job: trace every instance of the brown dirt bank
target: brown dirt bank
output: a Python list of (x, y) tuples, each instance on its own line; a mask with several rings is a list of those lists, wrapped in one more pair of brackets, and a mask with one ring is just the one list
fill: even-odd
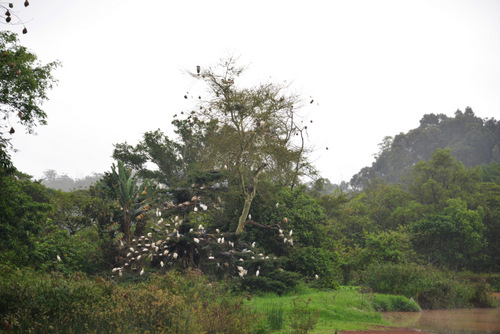
[(410, 328), (393, 327), (385, 326), (377, 326), (370, 330), (350, 331), (341, 331), (338, 333), (349, 334), (417, 334), (415, 333), (422, 334), (432, 334), (432, 333)]

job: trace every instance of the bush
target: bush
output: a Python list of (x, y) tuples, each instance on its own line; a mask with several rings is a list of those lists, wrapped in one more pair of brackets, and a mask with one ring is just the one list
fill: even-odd
[(475, 286), (470, 282), (457, 278), (455, 273), (445, 271), (441, 271), (429, 266), (424, 266), (413, 264), (372, 264), (360, 275), (364, 278), (357, 283), (365, 284), (375, 292), (392, 294), (396, 294), (413, 297), (423, 309), (464, 308), (476, 305), (478, 299), (485, 299), (479, 296), (486, 293), (478, 290), (483, 289), (488, 292), (488, 287), (483, 287)]
[(296, 249), (285, 263), (287, 270), (298, 272), (307, 277), (312, 278), (317, 275), (320, 279), (318, 283), (319, 287), (328, 288), (338, 288), (338, 272), (337, 272), (339, 260), (336, 253), (323, 248), (307, 247)]
[(273, 271), (265, 276), (255, 277), (257, 276), (249, 276), (244, 279), (240, 281), (240, 286), (243, 290), (255, 292), (255, 291), (268, 292), (272, 292), (281, 295), (289, 291), (298, 284), (299, 280), (301, 276), (296, 273), (286, 271), (282, 271), (278, 269)]
[(397, 295), (391, 295), (377, 294), (373, 297), (372, 304), (375, 310), (380, 312), (395, 311), (415, 312), (422, 311), (420, 307), (413, 299), (409, 299), (403, 296)]
[(294, 298), (292, 300), (292, 309), (289, 315), (289, 325), (291, 329), (291, 334), (306, 334), (314, 329), (318, 321), (319, 315), (319, 311), (314, 311), (309, 308), (310, 298), (306, 301), (300, 299)]
[(26, 333), (47, 331), (81, 333), (113, 333), (117, 332), (132, 333), (199, 333), (203, 332), (218, 333), (248, 333), (258, 317), (243, 303), (243, 299), (232, 295), (224, 285), (210, 282), (198, 272), (192, 270), (186, 274), (171, 273), (164, 276), (150, 276), (148, 280), (131, 284), (116, 284), (98, 277), (92, 279), (77, 273), (68, 279), (60, 274), (37, 273), (31, 270), (13, 270), (4, 266), (0, 271), (0, 330)]

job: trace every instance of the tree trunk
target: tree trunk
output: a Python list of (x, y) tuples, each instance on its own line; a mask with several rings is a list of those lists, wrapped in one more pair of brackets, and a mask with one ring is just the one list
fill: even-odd
[(253, 198), (252, 194), (247, 194), (249, 195), (245, 196), (245, 201), (243, 209), (240, 218), (239, 216), (239, 221), (238, 226), (236, 230), (236, 234), (240, 234), (244, 229), (245, 223), (247, 219)]
[(245, 201), (241, 216), (240, 215), (238, 226), (236, 230), (236, 234), (240, 234), (244, 229), (245, 223), (247, 219), (251, 204), (256, 194), (256, 190), (258, 181), (258, 178), (260, 174), (266, 166), (266, 164), (262, 164), (255, 172), (252, 178), (251, 182), (249, 186), (245, 188), (245, 182), (242, 171), (239, 171), (240, 177), (240, 186), (245, 199)]
[(126, 241), (127, 245), (129, 245), (131, 240), (130, 241), (131, 234), (130, 236), (131, 223), (131, 219), (128, 206), (124, 206), (126, 207), (123, 207), (123, 221), (124, 219), (123, 226), (124, 240)]

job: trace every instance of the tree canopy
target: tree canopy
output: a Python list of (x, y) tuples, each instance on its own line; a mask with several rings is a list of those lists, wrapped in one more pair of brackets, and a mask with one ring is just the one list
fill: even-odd
[(10, 146), (10, 136), (14, 134), (16, 130), (15, 122), (19, 123), (31, 134), (37, 125), (45, 125), (47, 116), (41, 106), (48, 98), (47, 93), (53, 86), (56, 81), (51, 72), (61, 64), (56, 61), (43, 65), (38, 60), (37, 56), (25, 47), (20, 45), (16, 34), (8, 31), (0, 31), (0, 118), (0, 169), (11, 167), (10, 159), (7, 151)]
[(436, 149), (449, 149), (452, 156), (462, 163), (467, 167), (482, 165), (487, 165), (494, 162), (500, 162), (500, 122), (493, 118), (483, 119), (476, 116), (470, 107), (466, 107), (465, 112), (457, 110), (454, 117), (449, 117), (443, 114), (427, 114), (422, 117), (419, 127), (411, 130), (407, 133), (401, 133), (393, 137), (386, 137), (380, 145), (380, 151), (376, 156), (375, 160), (370, 167), (365, 167), (352, 177), (350, 183), (353, 188), (359, 190), (364, 188), (368, 183), (376, 178), (380, 178), (392, 183), (405, 182), (405, 178), (412, 167), (420, 161), (429, 159)]

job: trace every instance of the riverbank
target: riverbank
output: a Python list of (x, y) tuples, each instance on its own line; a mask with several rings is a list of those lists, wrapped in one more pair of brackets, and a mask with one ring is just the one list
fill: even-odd
[[(403, 327), (386, 327), (376, 326), (369, 330), (355, 331), (342, 331), (339, 333), (352, 334), (383, 334), (387, 333), (394, 334), (427, 333), (445, 333), (449, 334), (460, 333), (500, 333), (500, 307), (494, 308), (479, 308), (467, 309), (445, 310), (426, 310), (417, 313), (403, 312), (387, 312), (383, 314), (383, 318), (391, 323)], [(493, 293), (493, 297), (500, 303), (500, 293)]]

